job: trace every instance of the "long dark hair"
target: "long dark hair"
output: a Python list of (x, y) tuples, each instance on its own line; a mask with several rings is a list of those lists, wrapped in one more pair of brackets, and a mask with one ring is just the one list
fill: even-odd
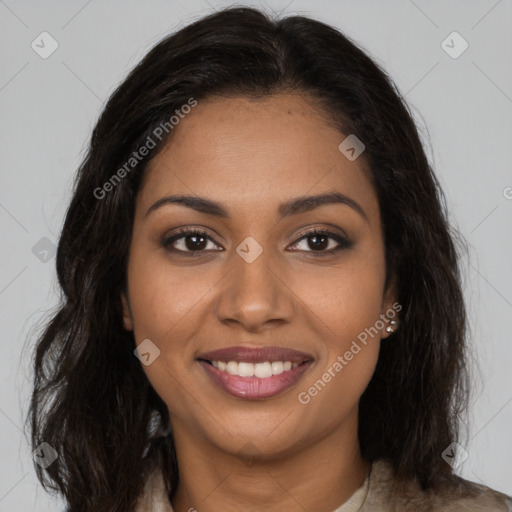
[[(170, 498), (178, 484), (178, 468), (167, 408), (150, 384), (134, 352), (134, 334), (123, 329), (120, 293), (126, 289), (126, 272), (136, 196), (146, 167), (172, 134), (169, 117), (185, 105), (215, 95), (257, 97), (291, 91), (308, 97), (343, 134), (355, 134), (366, 146), (362, 156), (378, 196), (385, 240), (387, 283), (393, 278), (401, 306), (400, 328), (383, 344), (375, 373), (360, 401), (359, 436), (362, 455), (369, 461), (389, 459), (400, 481), (416, 476), (423, 488), (434, 488), (453, 471), (440, 454), (456, 440), (468, 399), (465, 340), (467, 336), (466, 313), (463, 297), (457, 243), (465, 243), (449, 224), (445, 199), (426, 156), (408, 105), (386, 73), (357, 45), (333, 27), (299, 15), (276, 20), (254, 8), (231, 7), (199, 19), (157, 43), (111, 95), (93, 131), (90, 146), (79, 169), (58, 246), (56, 268), (62, 293), (60, 303), (38, 339), (34, 356), (34, 386), (28, 415), (33, 449), (46, 441), (59, 455), (47, 469), (34, 465), (43, 487), (61, 492), (73, 511), (132, 511), (149, 472), (161, 466)], [(126, 167), (126, 162), (150, 139), (155, 143), (150, 155)]]

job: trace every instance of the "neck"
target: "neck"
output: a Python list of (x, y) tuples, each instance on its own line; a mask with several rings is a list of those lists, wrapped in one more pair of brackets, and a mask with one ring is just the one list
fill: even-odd
[(195, 437), (183, 425), (173, 425), (180, 476), (179, 484), (172, 502), (174, 512), (190, 512), (196, 510), (201, 512), (236, 511), (243, 510), (249, 512), (265, 510), (271, 512), (277, 511), (301, 512), (312, 510), (320, 512), (331, 512), (343, 504), (364, 482), (371, 465), (361, 457), (357, 436), (357, 410), (354, 417), (347, 420), (342, 426), (307, 445), (291, 447), (286, 454), (281, 453), (277, 456), (242, 456), (224, 451), (202, 439)]

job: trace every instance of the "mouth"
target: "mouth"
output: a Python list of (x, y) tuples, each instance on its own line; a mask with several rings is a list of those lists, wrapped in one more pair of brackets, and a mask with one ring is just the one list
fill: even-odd
[(252, 400), (259, 400), (276, 396), (291, 388), (313, 364), (314, 358), (310, 355), (291, 349), (279, 347), (263, 347), (255, 349), (244, 347), (230, 347), (202, 354), (196, 359), (215, 384), (232, 396)]

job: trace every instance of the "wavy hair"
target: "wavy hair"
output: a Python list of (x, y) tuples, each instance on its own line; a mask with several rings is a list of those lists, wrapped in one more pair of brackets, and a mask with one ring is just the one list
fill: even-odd
[(198, 19), (156, 44), (111, 95), (95, 125), (85, 158), (79, 167), (58, 244), (56, 267), (61, 293), (59, 303), (37, 339), (33, 355), (34, 381), (28, 417), (33, 449), (47, 441), (59, 456), (46, 470), (34, 464), (43, 488), (60, 492), (73, 512), (132, 512), (149, 473), (161, 467), (170, 499), (177, 488), (179, 473), (167, 407), (150, 384), (134, 352), (134, 335), (123, 328), (120, 296), (127, 286), (127, 263), (136, 199), (147, 165), (173, 134), (169, 129), (147, 156), (139, 161), (101, 197), (98, 191), (130, 158), (174, 113), (193, 98), (197, 101), (213, 96), (259, 98), (282, 92), (300, 93), (344, 134), (355, 134), (367, 146), (362, 156), (379, 199), (385, 246), (387, 284), (393, 279), (402, 308), (400, 329), (382, 344), (376, 370), (359, 404), (359, 440), (363, 457), (369, 461), (389, 459), (400, 481), (416, 477), (424, 488), (436, 488), (443, 478), (452, 478), (452, 468), (440, 457), (444, 449), (458, 438), (462, 413), (467, 409), (468, 383), (466, 356), (467, 320), (463, 296), (457, 242), (465, 243), (449, 222), (445, 198), (426, 156), (409, 107), (389, 76), (363, 49), (333, 27), (301, 15), (276, 19), (256, 9), (234, 6)]

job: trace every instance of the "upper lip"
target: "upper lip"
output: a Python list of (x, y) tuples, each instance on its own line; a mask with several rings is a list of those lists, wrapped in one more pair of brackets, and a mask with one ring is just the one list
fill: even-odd
[(273, 346), (265, 346), (256, 348), (252, 348), (245, 346), (231, 346), (200, 354), (197, 359), (212, 361), (227, 361), (250, 362), (254, 363), (270, 361), (289, 361), (297, 364), (314, 359), (311, 355), (289, 348)]

